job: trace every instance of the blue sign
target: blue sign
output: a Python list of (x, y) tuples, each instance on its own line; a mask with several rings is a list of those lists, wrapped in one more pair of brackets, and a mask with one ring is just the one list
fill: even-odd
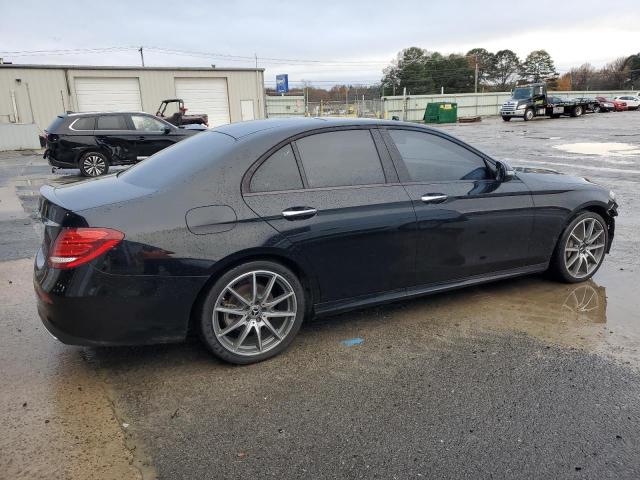
[(279, 74), (281, 75), (276, 75), (276, 91), (277, 93), (281, 93), (283, 94), (288, 92), (288, 74)]

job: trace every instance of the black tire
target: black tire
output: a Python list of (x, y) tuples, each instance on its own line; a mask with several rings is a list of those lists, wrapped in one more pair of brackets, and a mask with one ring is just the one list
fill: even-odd
[(503, 121), (509, 122), (511, 119), (511, 117), (507, 116), (502, 116)]
[(531, 109), (527, 109), (524, 114), (524, 121), (529, 121), (533, 119), (534, 117), (534, 111)]
[[(608, 243), (609, 241), (607, 224), (603, 218), (599, 214), (589, 211), (584, 211), (574, 217), (565, 228), (559, 238), (550, 262), (549, 270), (557, 279), (567, 283), (576, 283), (585, 281), (592, 277), (599, 269), (605, 257)], [(603, 228), (603, 233), (601, 234), (603, 247), (601, 256), (592, 271), (584, 275), (578, 276), (574, 275), (567, 267), (567, 260), (565, 258), (568, 239), (575, 227), (582, 222), (591, 219), (600, 223)]]
[(572, 110), (570, 115), (573, 117), (578, 117), (582, 115), (583, 113), (583, 107), (579, 105), (576, 105)]
[[(298, 332), (305, 316), (306, 309), (306, 300), (303, 287), (296, 275), (289, 269), (278, 263), (270, 261), (251, 261), (232, 268), (222, 275), (211, 287), (203, 303), (199, 313), (198, 324), (201, 338), (212, 353), (220, 359), (233, 364), (249, 364), (259, 362), (277, 355), (288, 347)], [(214, 323), (225, 317), (214, 317), (214, 309), (220, 300), (226, 295), (238, 299), (228, 293), (228, 286), (236, 280), (246, 275), (251, 275), (252, 272), (267, 272), (275, 274), (284, 280), (283, 285), (291, 288), (293, 301), (296, 307), (295, 317), (289, 324), (282, 338), (272, 347), (261, 353), (237, 353), (233, 351), (226, 334), (216, 334)], [(253, 348), (257, 348), (258, 343), (257, 328), (271, 335), (271, 341), (276, 342), (276, 338), (266, 326), (252, 326), (245, 338), (251, 340), (255, 338)], [(249, 318), (241, 326), (237, 328), (239, 338), (247, 327), (246, 323), (260, 321)], [(254, 306), (247, 306), (249, 312)], [(227, 324), (222, 328), (227, 328), (231, 325)], [(286, 329), (283, 323), (280, 329)], [(277, 327), (276, 323), (268, 324)], [(288, 305), (293, 303), (287, 299)], [(239, 346), (242, 347), (242, 339)]]
[(602, 107), (598, 105), (594, 107), (594, 113), (599, 113), (603, 112)]
[(96, 177), (106, 175), (109, 170), (109, 159), (104, 153), (96, 151), (90, 151), (83, 154), (78, 162), (78, 166), (82, 175), (88, 177)]

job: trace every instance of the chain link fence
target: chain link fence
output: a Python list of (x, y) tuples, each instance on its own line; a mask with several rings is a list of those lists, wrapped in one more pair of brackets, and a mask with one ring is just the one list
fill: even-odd
[(382, 103), (381, 99), (366, 99), (343, 101), (331, 101), (305, 102), (304, 96), (266, 96), (267, 116), (270, 118), (296, 116), (333, 117), (342, 117), (383, 118)]
[(371, 100), (354, 100), (353, 102), (333, 101), (308, 102), (307, 106), (308, 114), (315, 117), (349, 117), (372, 118), (382, 118), (382, 103), (380, 99), (373, 99)]

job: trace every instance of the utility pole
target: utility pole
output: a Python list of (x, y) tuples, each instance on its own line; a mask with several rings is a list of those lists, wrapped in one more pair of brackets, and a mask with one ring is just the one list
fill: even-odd
[(407, 103), (407, 92), (406, 87), (407, 86), (403, 87), (403, 99), (402, 106), (403, 104), (402, 111), (402, 121), (406, 121)]
[(264, 76), (262, 84), (260, 81), (260, 74), (258, 70), (258, 61), (257, 52), (254, 53), (255, 62), (256, 84), (256, 88), (258, 96), (258, 110), (262, 110), (265, 118), (267, 117), (267, 110), (266, 99), (265, 102), (264, 109), (262, 109), (261, 104), (261, 99), (265, 97), (264, 82)]
[(474, 86), (475, 84), (474, 91), (477, 95), (478, 91), (478, 82), (479, 68), (477, 54), (475, 57), (475, 79)]
[(349, 87), (345, 85), (345, 114), (348, 114), (348, 91)]
[(145, 66), (144, 56), (143, 51), (143, 47), (141, 46), (138, 50), (140, 54), (142, 67), (144, 68)]

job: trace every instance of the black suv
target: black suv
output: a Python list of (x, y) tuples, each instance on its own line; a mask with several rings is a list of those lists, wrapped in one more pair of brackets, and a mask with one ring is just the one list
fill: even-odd
[(126, 165), (135, 163), (169, 146), (201, 131), (205, 127), (179, 128), (150, 114), (138, 112), (97, 113), (71, 113), (59, 115), (46, 130), (46, 148), (44, 156), (53, 167), (79, 169), (84, 176), (94, 177), (106, 174), (110, 165)]

